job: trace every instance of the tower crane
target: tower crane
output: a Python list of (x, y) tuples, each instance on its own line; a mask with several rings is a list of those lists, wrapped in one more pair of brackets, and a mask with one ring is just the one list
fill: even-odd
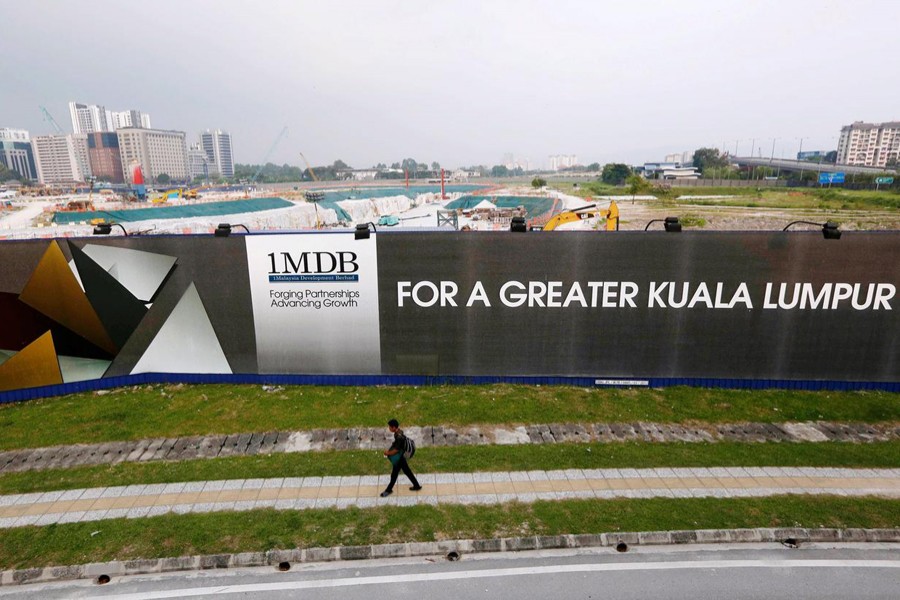
[(267, 163), (269, 158), (272, 154), (281, 140), (288, 132), (288, 127), (285, 125), (277, 136), (268, 150), (262, 162), (256, 172), (250, 180), (250, 183), (255, 183)]

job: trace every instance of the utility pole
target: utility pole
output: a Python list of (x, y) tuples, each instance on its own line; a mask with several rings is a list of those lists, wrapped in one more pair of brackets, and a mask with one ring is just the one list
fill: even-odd
[[(753, 166), (751, 162), (749, 166), (748, 177), (748, 181), (753, 179)], [(752, 138), (751, 149), (750, 157), (752, 162), (755, 147), (755, 138)]]
[(801, 162), (800, 176), (800, 180), (802, 184), (803, 171), (804, 172), (801, 155), (802, 155), (802, 146), (804, 139), (805, 138), (801, 137), (800, 142), (797, 159)]

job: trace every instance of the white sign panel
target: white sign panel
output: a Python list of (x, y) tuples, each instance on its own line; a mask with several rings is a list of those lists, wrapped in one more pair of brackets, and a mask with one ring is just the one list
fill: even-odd
[(259, 369), (260, 373), (311, 374), (331, 373), (378, 374), (381, 369), (376, 241), (374, 236), (365, 240), (355, 240), (353, 234), (319, 234), (247, 236), (246, 240)]

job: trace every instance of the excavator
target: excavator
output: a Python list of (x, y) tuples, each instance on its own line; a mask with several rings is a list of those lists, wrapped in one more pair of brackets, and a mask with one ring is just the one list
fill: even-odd
[(619, 228), (619, 211), (616, 201), (611, 201), (608, 209), (598, 209), (596, 204), (591, 204), (574, 209), (562, 211), (549, 219), (542, 228), (543, 231), (549, 231), (557, 229), (566, 224), (579, 222), (589, 218), (596, 217), (605, 218), (605, 229), (608, 231), (617, 231)]

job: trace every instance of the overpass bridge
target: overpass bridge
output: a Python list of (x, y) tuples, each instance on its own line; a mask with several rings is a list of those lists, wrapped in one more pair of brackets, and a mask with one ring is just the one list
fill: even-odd
[(733, 164), (753, 167), (764, 166), (782, 170), (797, 171), (830, 172), (842, 172), (850, 174), (881, 174), (885, 173), (896, 174), (896, 169), (828, 163), (817, 163), (792, 159), (776, 158), (772, 159), (763, 157), (741, 157), (729, 156), (729, 161)]

